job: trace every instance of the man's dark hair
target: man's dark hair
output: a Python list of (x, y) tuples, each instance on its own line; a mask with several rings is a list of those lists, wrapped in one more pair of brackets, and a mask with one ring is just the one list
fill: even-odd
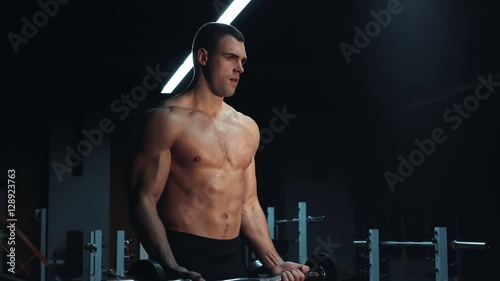
[(208, 22), (201, 26), (198, 30), (194, 38), (192, 46), (193, 58), (195, 67), (198, 64), (196, 59), (197, 53), (200, 48), (205, 48), (209, 52), (213, 51), (217, 46), (217, 45), (222, 37), (229, 35), (233, 37), (237, 40), (241, 42), (245, 42), (245, 39), (243, 35), (237, 28), (232, 25), (214, 22)]

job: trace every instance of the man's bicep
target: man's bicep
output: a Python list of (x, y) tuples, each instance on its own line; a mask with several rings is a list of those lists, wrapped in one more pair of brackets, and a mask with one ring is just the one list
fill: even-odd
[(170, 168), (170, 164), (171, 158), (169, 149), (162, 151), (157, 151), (150, 154), (140, 154), (135, 160), (133, 172), (134, 173), (134, 177), (132, 181), (132, 188), (135, 189), (134, 194), (140, 198), (136, 199), (150, 199), (156, 201), (160, 198), (167, 180)]
[(175, 128), (168, 126), (168, 115), (159, 113), (149, 119), (144, 125), (145, 127), (138, 146), (136, 157), (134, 157), (131, 183), (131, 187), (136, 191), (133, 193), (141, 198), (146, 197), (150, 199), (158, 200), (162, 193), (169, 174), (171, 163), (171, 148), (176, 139)]

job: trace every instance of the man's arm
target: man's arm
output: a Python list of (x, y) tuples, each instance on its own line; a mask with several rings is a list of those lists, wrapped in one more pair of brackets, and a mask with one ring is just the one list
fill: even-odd
[(251, 164), (247, 169), (245, 173), (245, 194), (242, 211), (242, 224), (241, 226), (242, 232), (248, 241), (250, 247), (254, 250), (261, 261), (270, 270), (273, 275), (281, 275), (281, 280), (286, 281), (305, 281), (305, 274), (311, 269), (307, 266), (292, 262), (284, 261), (278, 253), (271, 239), (265, 215), (257, 197), (255, 173), (255, 164), (253, 160)]
[[(257, 192), (257, 186), (255, 164), (255, 158), (253, 158), (251, 163), (246, 169), (244, 173), (244, 193), (242, 201), (242, 216), (241, 231), (248, 241), (249, 244), (260, 258), (264, 265), (270, 269), (278, 265), (283, 263), (283, 260), (275, 248), (270, 236), (270, 234), (267, 223), (267, 219), (259, 202)], [(249, 123), (247, 125), (250, 132), (250, 140), (253, 144), (256, 150), (259, 144), (260, 136), (259, 128), (253, 120), (249, 119)]]
[[(180, 125), (183, 121), (178, 119), (172, 111), (159, 109), (151, 112), (144, 123), (143, 132), (138, 137), (137, 151), (134, 157), (132, 165), (131, 177), (129, 215), (134, 228), (138, 234), (141, 242), (151, 258), (159, 262), (167, 268), (179, 272), (179, 267), (173, 255), (167, 239), (165, 227), (157, 212), (157, 203), (163, 192), (169, 173), (171, 162), (171, 148), (175, 142), (180, 131)], [(195, 275), (193, 279), (197, 279)]]
[(251, 247), (252, 247), (263, 264), (270, 269), (283, 263), (283, 260), (275, 248), (270, 236), (266, 217), (260, 204), (257, 196), (255, 170), (255, 162), (254, 159), (245, 172), (245, 193), (242, 211), (242, 231)]
[[(285, 262), (278, 253), (271, 239), (266, 217), (258, 199), (255, 165), (255, 159), (252, 159), (252, 163), (246, 168), (244, 176), (244, 193), (242, 211), (242, 217), (241, 230), (243, 234), (248, 241), (249, 245), (255, 252), (265, 266), (275, 275), (281, 274), (282, 281), (287, 281), (291, 280), (298, 281), (303, 281), (305, 278), (305, 273), (309, 271), (309, 267), (304, 265), (292, 262)], [(260, 133), (255, 123), (252, 130), (254, 138), (258, 144)]]
[(164, 189), (169, 172), (171, 159), (170, 150), (175, 138), (168, 128), (169, 112), (154, 111), (150, 112), (143, 124), (142, 133), (138, 136), (137, 151), (133, 161), (132, 166), (129, 214), (134, 227), (140, 238), (141, 242), (150, 256), (160, 262), (170, 265), (175, 264), (169, 245), (165, 238), (166, 234), (164, 226), (158, 215), (156, 205)]

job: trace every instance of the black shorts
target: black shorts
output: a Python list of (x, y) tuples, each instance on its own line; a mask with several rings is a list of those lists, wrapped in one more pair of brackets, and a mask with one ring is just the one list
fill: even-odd
[(244, 250), (244, 246), (240, 237), (227, 240), (223, 240), (213, 239), (176, 231), (167, 230), (167, 237), (173, 253), (178, 265), (193, 271), (200, 273), (205, 280), (210, 281), (229, 279), (233, 278), (248, 277), (247, 269), (245, 261)]

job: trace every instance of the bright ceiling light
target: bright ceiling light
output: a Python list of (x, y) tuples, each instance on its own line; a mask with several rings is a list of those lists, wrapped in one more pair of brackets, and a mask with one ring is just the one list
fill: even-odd
[(219, 18), (217, 22), (221, 23), (230, 24), (236, 17), (247, 5), (251, 0), (234, 0), (230, 5)]
[(187, 74), (191, 69), (193, 66), (192, 55), (192, 51), (189, 56), (185, 59), (184, 63), (180, 66), (171, 78), (164, 87), (161, 93), (164, 94), (169, 94), (173, 92), (173, 91)]
[[(192, 51), (186, 58), (181, 66), (177, 70), (161, 91), (162, 94), (171, 94), (173, 91), (187, 74), (193, 66), (192, 55)], [(220, 23), (230, 24), (237, 16), (247, 5), (251, 0), (234, 0), (219, 18), (216, 22)]]

